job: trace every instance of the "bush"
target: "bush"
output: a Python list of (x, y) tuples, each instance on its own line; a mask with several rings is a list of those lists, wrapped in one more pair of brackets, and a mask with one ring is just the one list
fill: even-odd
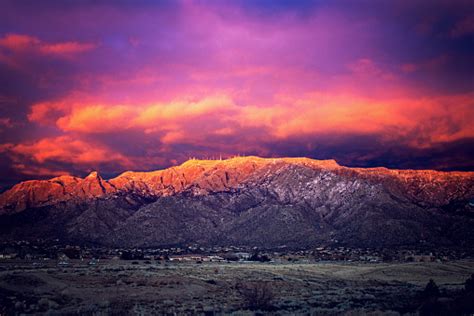
[(144, 254), (140, 252), (123, 251), (120, 256), (120, 259), (125, 260), (143, 260), (144, 258)]
[(420, 316), (435, 316), (440, 315), (438, 316), (449, 315), (453, 315), (453, 311), (450, 308), (449, 304), (442, 302), (435, 298), (433, 298), (428, 300), (420, 306), (418, 312)]
[(469, 292), (473, 292), (474, 294), (474, 274), (472, 274), (470, 278), (466, 280), (465, 284), (465, 288), (466, 292), (471, 293)]
[(266, 255), (260, 255), (259, 253), (255, 253), (247, 260), (252, 261), (265, 262), (269, 262), (272, 260)]
[(81, 251), (79, 249), (68, 247), (63, 250), (63, 253), (70, 259), (80, 259), (81, 255)]
[(236, 285), (236, 287), (244, 302), (244, 308), (252, 310), (269, 310), (273, 308), (272, 303), (273, 298), (274, 300), (274, 294), (268, 282), (257, 281), (252, 283), (242, 284), (240, 283)]
[(461, 315), (473, 315), (474, 313), (474, 292), (467, 292), (462, 295), (462, 296), (455, 300), (454, 304), (456, 308), (456, 314)]
[(430, 279), (422, 293), (422, 298), (427, 299), (440, 297), (440, 292), (438, 287), (434, 281), (435, 280)]

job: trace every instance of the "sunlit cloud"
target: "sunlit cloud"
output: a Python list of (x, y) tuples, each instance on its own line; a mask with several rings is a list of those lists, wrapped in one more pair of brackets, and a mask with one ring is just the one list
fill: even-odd
[(266, 156), (303, 156), (338, 159), (349, 165), (457, 169), (472, 169), (473, 154), (465, 150), (474, 140), (472, 124), (474, 104), (472, 45), (472, 6), (461, 3), (430, 2), (430, 10), (416, 2), (361, 3), (349, 7), (345, 1), (302, 3), (295, 1), (282, 6), (275, 2), (164, 2), (130, 5), (125, 2), (106, 2), (101, 5), (89, 2), (61, 6), (51, 2), (26, 6), (11, 2), (4, 4), (0, 13), (0, 157), (5, 178), (12, 182), (27, 175), (41, 177), (58, 172), (77, 174), (95, 167), (111, 175), (128, 169), (149, 170), (181, 162), (189, 157), (230, 156), (237, 154), (252, 154)]
[[(167, 144), (174, 143), (191, 142), (198, 137), (205, 138), (213, 134), (225, 136), (239, 134), (239, 130), (247, 128), (260, 128), (276, 139), (325, 134), (338, 134), (377, 135), (384, 139), (401, 140), (416, 130), (419, 134), (408, 142), (415, 146), (429, 146), (433, 143), (474, 137), (474, 130), (469, 118), (474, 116), (473, 94), (418, 98), (385, 99), (364, 97), (342, 93), (332, 94), (315, 92), (300, 97), (294, 96), (279, 96), (275, 98), (278, 103), (268, 108), (254, 105), (237, 105), (230, 96), (217, 95), (193, 101), (178, 100), (167, 103), (127, 105), (108, 104), (94, 105), (75, 103), (69, 111), (65, 110), (64, 101), (56, 103), (42, 103), (34, 105), (29, 116), (31, 120), (47, 124), (51, 115), (41, 115), (59, 109), (64, 111), (56, 121), (49, 121), (65, 132), (78, 132), (86, 134), (107, 133), (123, 131), (131, 129), (141, 131), (146, 134), (162, 132), (162, 141)], [(195, 130), (194, 126), (200, 126), (199, 130)]]
[(110, 161), (114, 161), (125, 166), (128, 162), (127, 158), (108, 149), (101, 147), (96, 144), (91, 144), (81, 140), (76, 140), (66, 136), (62, 136), (54, 138), (47, 138), (28, 144), (18, 144), (11, 148), (11, 151), (16, 154), (27, 156), (40, 163), (48, 161), (57, 161), (74, 162), (80, 164), (109, 162)]
[(0, 147), (0, 151), (10, 156), (13, 162), (12, 167), (22, 174), (32, 174), (37, 173), (37, 175), (52, 174), (58, 174), (64, 164), (86, 169), (94, 168), (99, 169), (105, 165), (112, 165), (119, 166), (123, 168), (129, 168), (133, 166), (130, 160), (126, 157), (119, 153), (115, 152), (111, 149), (99, 144), (87, 142), (83, 140), (73, 138), (69, 136), (62, 136), (51, 138), (44, 138), (37, 141), (18, 144), (4, 144)]

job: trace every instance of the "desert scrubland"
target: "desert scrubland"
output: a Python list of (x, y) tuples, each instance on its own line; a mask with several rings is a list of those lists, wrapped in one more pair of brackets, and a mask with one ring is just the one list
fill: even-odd
[[(104, 260), (92, 263), (76, 260), (60, 265), (54, 260), (41, 264), (24, 261), (5, 261), (0, 264), (0, 314), (88, 314), (92, 315), (123, 314), (204, 314), (208, 315), (264, 313), (268, 314), (361, 315), (370, 313), (394, 315), (401, 314), (416, 314), (423, 311), (423, 304), (430, 300), (434, 304), (441, 304), (441, 308), (447, 308), (458, 300), (466, 300), (465, 282), (474, 271), (474, 261), (458, 261), (446, 263), (342, 263), (328, 262), (307, 264), (299, 263), (282, 264), (268, 263), (166, 263), (151, 261)], [(427, 298), (423, 289), (431, 278), (438, 285), (439, 291), (435, 298)]]

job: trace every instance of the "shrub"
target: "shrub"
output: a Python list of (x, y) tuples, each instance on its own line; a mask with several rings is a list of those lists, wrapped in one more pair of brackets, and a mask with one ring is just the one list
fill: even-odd
[(442, 302), (435, 298), (431, 298), (421, 305), (419, 309), (418, 310), (419, 315), (422, 316), (435, 316), (440, 315), (438, 316), (449, 315), (453, 315), (453, 313), (449, 305), (444, 302)]
[(440, 293), (438, 286), (436, 284), (433, 279), (430, 279), (425, 288), (422, 294), (423, 299), (427, 299), (439, 297)]
[(465, 285), (465, 289), (467, 293), (473, 292), (474, 294), (474, 274), (472, 274), (471, 277), (466, 280)]
[(252, 261), (265, 262), (269, 262), (272, 260), (266, 255), (260, 255), (259, 253), (255, 253), (247, 260)]
[(244, 308), (252, 310), (268, 310), (272, 309), (272, 301), (274, 298), (274, 294), (268, 282), (257, 281), (253, 282), (244, 284), (240, 283), (236, 285), (237, 290), (241, 296), (244, 302)]

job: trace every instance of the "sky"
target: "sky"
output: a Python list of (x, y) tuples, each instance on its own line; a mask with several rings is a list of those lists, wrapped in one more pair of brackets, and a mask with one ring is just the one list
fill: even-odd
[(107, 179), (127, 170), (155, 170), (180, 163), (191, 157), (210, 158), (252, 155), (267, 157), (302, 156), (320, 159), (334, 159), (346, 166), (452, 170), (474, 170), (474, 6), (471, 1), (282, 1), (278, 0), (162, 1), (71, 1), (0, 0), (0, 189), (22, 180), (48, 178), (63, 174), (82, 176), (95, 169)]

